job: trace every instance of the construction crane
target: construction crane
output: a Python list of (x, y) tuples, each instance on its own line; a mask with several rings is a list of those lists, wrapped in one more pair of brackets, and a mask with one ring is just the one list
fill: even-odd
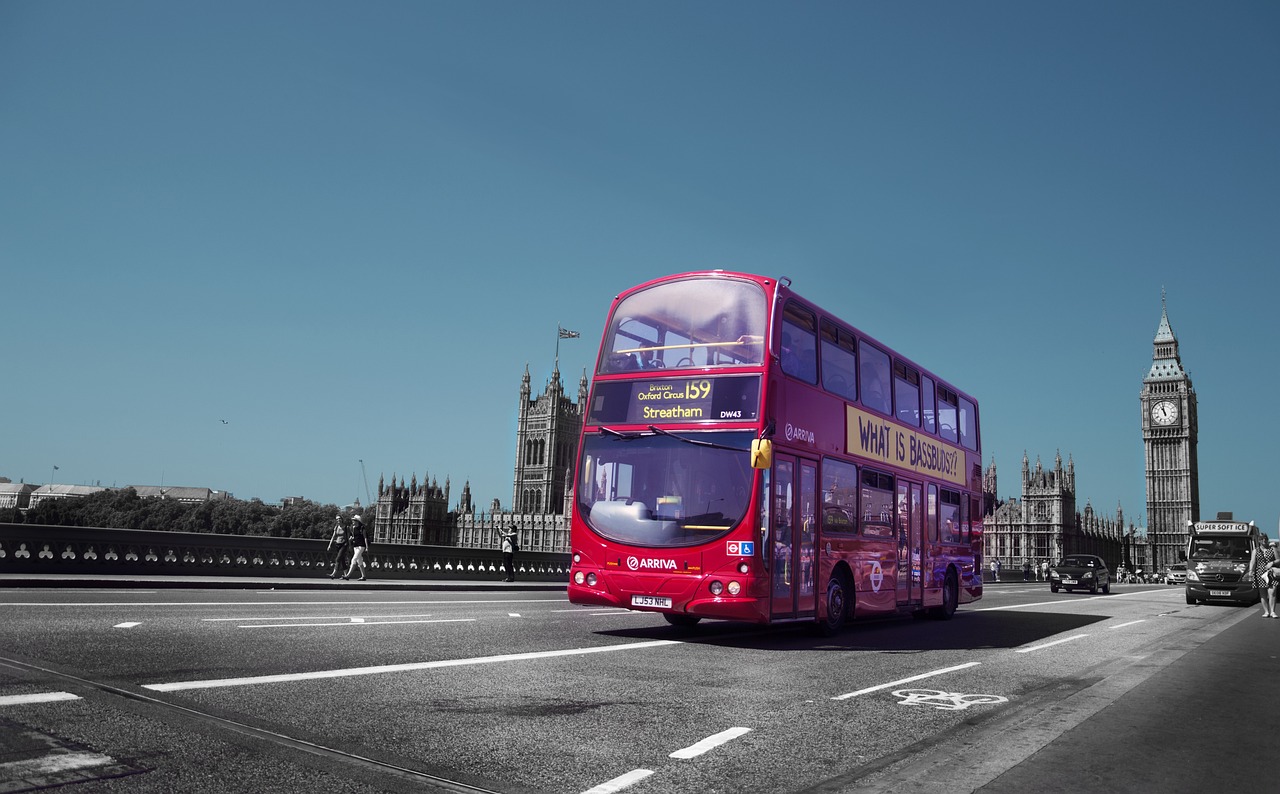
[(359, 459), (360, 466), (367, 500), (366, 506), (372, 505), (373, 503), (369, 487), (363, 459)]

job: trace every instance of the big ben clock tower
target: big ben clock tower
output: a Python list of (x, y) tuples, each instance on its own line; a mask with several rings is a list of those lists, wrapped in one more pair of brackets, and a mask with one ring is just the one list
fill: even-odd
[(1188, 533), (1187, 522), (1199, 521), (1199, 502), (1197, 444), (1197, 401), (1190, 377), (1182, 367), (1176, 338), (1169, 323), (1162, 294), (1162, 316), (1154, 339), (1153, 362), (1141, 389), (1142, 425), (1145, 455), (1147, 527), (1153, 570), (1158, 571), (1184, 559)]

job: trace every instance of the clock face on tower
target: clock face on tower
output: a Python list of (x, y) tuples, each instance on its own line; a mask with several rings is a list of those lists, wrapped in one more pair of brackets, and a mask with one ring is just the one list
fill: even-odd
[(1158, 425), (1170, 425), (1177, 421), (1178, 417), (1178, 407), (1176, 403), (1169, 401), (1161, 401), (1152, 405), (1151, 412), (1152, 421)]

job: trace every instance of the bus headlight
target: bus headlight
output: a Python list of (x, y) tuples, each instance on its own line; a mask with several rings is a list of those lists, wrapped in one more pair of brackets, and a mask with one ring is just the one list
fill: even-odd
[(743, 574), (747, 574), (749, 570), (749, 565), (745, 561), (739, 562), (738, 569), (739, 573)]
[(581, 556), (579, 553), (575, 552), (572, 557), (573, 564), (579, 564), (581, 561)]
[(725, 588), (720, 581), (716, 580), (710, 583), (709, 588), (712, 595), (716, 596), (720, 596)]
[(577, 585), (581, 585), (585, 582), (585, 577), (582, 571), (576, 571), (574, 575), (574, 581)]
[(587, 575), (587, 584), (592, 587), (595, 587), (597, 584), (597, 577), (594, 572)]
[(740, 594), (742, 588), (740, 583), (736, 581), (731, 581), (728, 585), (728, 591), (731, 596), (736, 596)]

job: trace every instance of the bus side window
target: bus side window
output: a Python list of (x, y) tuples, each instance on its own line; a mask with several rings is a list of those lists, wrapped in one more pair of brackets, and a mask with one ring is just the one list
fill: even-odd
[(860, 339), (859, 346), (860, 370), (860, 394), (863, 405), (885, 415), (891, 415), (891, 394), (889, 390), (891, 379), (890, 357), (884, 352)]
[(933, 543), (937, 543), (939, 539), (939, 499), (938, 486), (931, 484), (928, 487), (927, 505), (928, 517), (927, 521), (929, 541)]
[(935, 392), (934, 381), (927, 376), (922, 376), (921, 383), (924, 429), (932, 434), (937, 432), (935, 401)]
[(794, 303), (790, 303), (785, 307), (782, 328), (781, 366), (785, 373), (811, 384), (817, 384), (816, 337), (817, 323), (814, 315), (806, 309)]
[(958, 543), (962, 541), (961, 532), (960, 510), (961, 498), (959, 493), (943, 488), (941, 492), (940, 519), (942, 534), (941, 543)]
[(965, 448), (977, 451), (976, 410), (972, 402), (962, 397), (959, 401), (959, 419), (960, 441)]
[(948, 440), (954, 442), (958, 441), (957, 419), (958, 409), (956, 393), (945, 387), (939, 386), (937, 395), (938, 405), (939, 435)]
[(856, 382), (857, 360), (855, 339), (851, 333), (838, 327), (825, 318), (822, 322), (821, 362), (822, 384), (825, 389), (850, 401), (856, 400), (857, 396)]
[(860, 528), (863, 535), (874, 537), (894, 538), (894, 478), (890, 475), (863, 468), (861, 480), (862, 485), (860, 495), (862, 519)]
[(917, 427), (921, 426), (920, 409), (920, 392), (919, 385), (920, 377), (918, 372), (900, 361), (894, 361), (894, 394), (897, 420)]
[(852, 464), (828, 458), (823, 461), (822, 488), (822, 505), (823, 527), (825, 532), (855, 533), (857, 529), (857, 509), (858, 479), (856, 467)]

